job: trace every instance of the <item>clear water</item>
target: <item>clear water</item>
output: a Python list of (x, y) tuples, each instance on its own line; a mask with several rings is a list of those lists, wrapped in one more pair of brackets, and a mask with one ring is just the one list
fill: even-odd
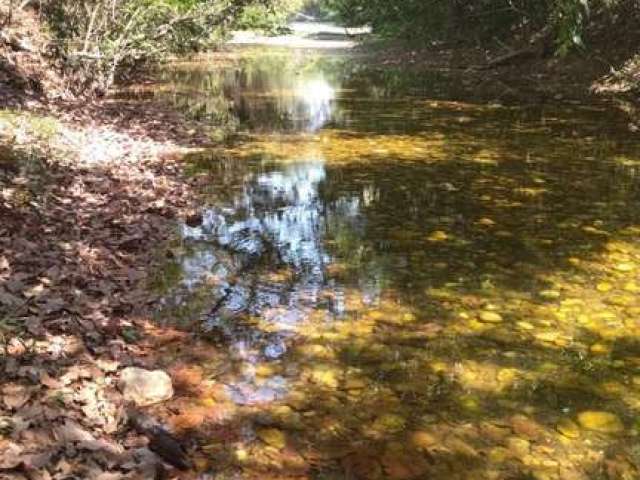
[(193, 117), (210, 122), (214, 138), (228, 138), (217, 147), (184, 159), (202, 194), (203, 222), (194, 226), (183, 225), (169, 265), (158, 281), (163, 297), (159, 320), (200, 334), (197, 343), (168, 347), (167, 358), (180, 364), (185, 385), (173, 425), (195, 440), (199, 468), (216, 478), (411, 479), (628, 479), (639, 478), (640, 338), (640, 138), (628, 133), (623, 120), (600, 105), (501, 105), (476, 98), (463, 76), (368, 70), (348, 55), (273, 48), (239, 49), (224, 61), (177, 64), (163, 73), (166, 86), (159, 94)]

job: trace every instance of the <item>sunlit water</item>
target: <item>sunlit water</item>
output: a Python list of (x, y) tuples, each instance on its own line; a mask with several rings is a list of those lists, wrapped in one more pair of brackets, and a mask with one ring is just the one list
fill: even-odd
[(295, 21), (289, 24), (289, 33), (277, 36), (266, 35), (259, 32), (245, 31), (238, 31), (234, 32), (228, 44), (243, 45), (262, 45), (276, 47), (303, 48), (319, 50), (328, 49), (353, 49), (357, 44), (355, 40), (356, 36), (366, 35), (372, 31), (369, 27), (353, 27), (347, 28), (338, 26), (334, 24), (323, 22)]
[(199, 468), (221, 478), (406, 479), (639, 479), (640, 337), (640, 140), (628, 133), (622, 120), (601, 107), (585, 105), (504, 105), (473, 100), (462, 78), (369, 71), (349, 57), (297, 50), (244, 50), (224, 64), (179, 64), (164, 73), (167, 86), (160, 95), (191, 115), (234, 135), (222, 146), (185, 159), (202, 190), (203, 220), (198, 226), (183, 226), (161, 284), (163, 299), (157, 316), (163, 322), (199, 332), (201, 343), (179, 346), (173, 354), (205, 380), (186, 396), (174, 428), (188, 431), (201, 447)]

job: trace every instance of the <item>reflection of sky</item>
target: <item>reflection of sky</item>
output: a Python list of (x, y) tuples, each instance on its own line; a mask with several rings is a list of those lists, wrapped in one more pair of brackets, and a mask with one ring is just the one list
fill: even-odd
[[(245, 262), (259, 263), (256, 259), (270, 255), (269, 260), (294, 271), (294, 283), (290, 285), (268, 284), (236, 285), (225, 300), (227, 309), (234, 312), (244, 312), (259, 316), (284, 330), (289, 330), (305, 318), (310, 308), (315, 308), (323, 293), (328, 293), (332, 303), (329, 307), (333, 315), (340, 315), (344, 309), (342, 287), (327, 280), (326, 267), (335, 261), (325, 247), (325, 234), (330, 231), (333, 235), (345, 229), (357, 236), (363, 234), (361, 212), (377, 194), (368, 186), (364, 186), (362, 192), (342, 195), (328, 203), (321, 197), (320, 187), (326, 178), (324, 159), (317, 157), (286, 164), (281, 168), (245, 175), (240, 190), (225, 204), (217, 204), (204, 212), (202, 225), (196, 227), (182, 226), (182, 236), (187, 241), (196, 241), (200, 246), (181, 258), (183, 280), (182, 285), (190, 290), (197, 287), (213, 272), (218, 279), (228, 276), (233, 269), (220, 260), (220, 247), (228, 255), (242, 256)], [(374, 304), (381, 289), (375, 270), (359, 277), (359, 286), (365, 293), (365, 302)], [(217, 282), (223, 289), (229, 285), (227, 281)], [(279, 266), (271, 265), (274, 270)]]
[(160, 97), (168, 100), (190, 117), (232, 130), (238, 127), (246, 128), (252, 131), (303, 131), (316, 132), (336, 116), (336, 93), (340, 88), (340, 80), (318, 69), (310, 71), (302, 60), (283, 61), (278, 55), (249, 69), (219, 68), (201, 68), (190, 70), (168, 70), (163, 73), (173, 87), (157, 93)]
[[(293, 280), (282, 282), (259, 281), (251, 280), (251, 271), (243, 272), (229, 290), (221, 309), (206, 320), (204, 328), (223, 330), (229, 344), (231, 356), (243, 373), (228, 385), (229, 392), (238, 403), (247, 404), (268, 402), (281, 398), (287, 383), (279, 377), (256, 382), (255, 365), (261, 362), (277, 360), (287, 353), (287, 341), (295, 332), (298, 324), (304, 321), (312, 309), (318, 308), (320, 299), (325, 299), (323, 306), (329, 315), (342, 315), (345, 307), (345, 298), (342, 286), (326, 279), (326, 266), (332, 261), (324, 243), (326, 229), (339, 223), (354, 222), (360, 217), (360, 196), (344, 197), (328, 206), (322, 201), (320, 188), (326, 177), (323, 158), (310, 158), (303, 161), (287, 164), (280, 169), (257, 173), (245, 180), (240, 191), (225, 204), (213, 207), (206, 212), (202, 225), (195, 228), (183, 226), (183, 238), (211, 244), (212, 252), (217, 251), (216, 244), (228, 254), (256, 260), (268, 254), (266, 268), (276, 270), (278, 265), (270, 265), (274, 250), (279, 263), (293, 271)], [(191, 277), (185, 285), (191, 287), (208, 270), (220, 268), (215, 265), (218, 253), (197, 252), (183, 260), (184, 274)], [(235, 315), (241, 313), (251, 314), (272, 326), (268, 333), (253, 329), (241, 330), (233, 319), (230, 324), (224, 315)], [(375, 296), (376, 287), (370, 290)]]
[(295, 91), (295, 95), (304, 110), (304, 116), (307, 122), (307, 131), (314, 132), (320, 129), (331, 119), (332, 111), (332, 104), (335, 99), (335, 90), (322, 75), (314, 78), (304, 80), (299, 83)]
[(181, 269), (183, 276), (183, 285), (190, 290), (198, 286), (201, 280), (211, 273), (214, 267), (217, 263), (217, 256), (210, 250), (200, 250), (181, 258)]
[[(203, 225), (195, 228), (183, 226), (183, 237), (193, 239), (215, 239), (216, 243), (234, 252), (250, 255), (262, 255), (269, 247), (277, 250), (279, 259), (297, 272), (299, 284), (316, 291), (322, 287), (324, 268), (329, 259), (323, 245), (322, 208), (319, 192), (319, 185), (326, 178), (323, 160), (317, 159), (289, 165), (281, 170), (261, 173), (243, 186), (243, 191), (234, 198), (230, 205), (210, 209), (205, 213)], [(192, 263), (198, 264), (200, 258), (183, 262), (188, 272), (199, 273)], [(214, 259), (202, 258), (208, 262), (202, 267), (206, 269), (213, 265)], [(352, 205), (348, 214), (357, 215)]]
[[(266, 211), (253, 213), (262, 216), (263, 227), (281, 252), (282, 258), (285, 262), (299, 269), (316, 270), (326, 262), (321, 242), (319, 225), (321, 216), (318, 194), (318, 185), (325, 177), (324, 165), (320, 162), (311, 162), (292, 166), (283, 171), (261, 175), (257, 180), (257, 189), (246, 193), (247, 204), (254, 203), (254, 209)], [(273, 204), (280, 205), (276, 210), (269, 209)], [(258, 203), (264, 201), (265, 205), (255, 205), (256, 199)]]

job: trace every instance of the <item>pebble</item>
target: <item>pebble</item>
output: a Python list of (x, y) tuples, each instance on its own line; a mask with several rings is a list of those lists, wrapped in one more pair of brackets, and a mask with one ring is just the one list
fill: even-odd
[(482, 322), (489, 323), (499, 323), (503, 321), (503, 319), (501, 315), (495, 312), (489, 311), (484, 311), (480, 313), (479, 318)]
[(535, 439), (541, 437), (543, 434), (543, 430), (541, 426), (537, 423), (529, 418), (523, 415), (515, 415), (511, 420), (511, 424), (513, 431), (521, 437), (525, 437), (531, 439)]
[(476, 223), (480, 225), (485, 226), (491, 227), (496, 225), (496, 222), (489, 218), (487, 218), (485, 217), (478, 220)]
[(347, 390), (361, 390), (367, 387), (367, 383), (364, 379), (358, 378), (349, 378), (345, 381), (344, 388)]
[(624, 263), (620, 263), (615, 266), (616, 270), (617, 270), (624, 273), (633, 271), (635, 269), (635, 265), (631, 263), (622, 262)]
[(506, 448), (500, 447), (494, 447), (489, 453), (489, 459), (492, 464), (497, 463), (502, 463), (506, 461), (510, 456), (510, 452)]
[(515, 380), (518, 375), (518, 370), (511, 368), (504, 368), (499, 371), (497, 375), (497, 379), (500, 384), (511, 384)]
[(585, 429), (608, 434), (624, 432), (624, 425), (617, 415), (608, 412), (600, 411), (583, 411), (578, 416), (578, 423)]
[(249, 458), (249, 454), (246, 450), (242, 448), (239, 448), (235, 450), (234, 455), (237, 462), (242, 463), (246, 462)]
[(560, 335), (559, 332), (552, 331), (549, 331), (545, 332), (541, 332), (534, 334), (535, 338), (539, 340), (544, 342), (548, 342), (552, 343), (556, 341)]
[(263, 428), (256, 431), (257, 435), (262, 441), (268, 445), (280, 450), (284, 448), (286, 444), (286, 437), (284, 433), (280, 430), (275, 428)]
[(553, 290), (544, 290), (538, 293), (543, 298), (551, 300), (553, 299), (557, 299), (561, 296), (560, 292)]
[(435, 242), (441, 242), (445, 241), (449, 239), (449, 237), (447, 233), (439, 230), (440, 231), (436, 231), (429, 235), (428, 240), (428, 241)]
[(590, 350), (590, 352), (594, 355), (607, 355), (611, 353), (611, 348), (608, 346), (604, 344), (600, 343), (598, 343), (591, 345)]
[(504, 426), (500, 426), (489, 423), (484, 423), (480, 428), (481, 435), (496, 443), (501, 442), (512, 432), (508, 427)]
[(438, 439), (433, 435), (425, 431), (417, 431), (412, 433), (410, 437), (410, 441), (411, 445), (420, 450), (427, 450), (432, 447), (438, 443)]
[(520, 321), (516, 324), (519, 329), (527, 331), (534, 330), (535, 328), (536, 327), (532, 324), (528, 322), (524, 321)]
[(598, 291), (605, 293), (610, 291), (614, 288), (613, 287), (610, 283), (606, 282), (599, 282), (596, 287)]
[(524, 456), (529, 454), (530, 450), (530, 442), (525, 439), (517, 437), (510, 437), (507, 441), (507, 447), (511, 453), (520, 458), (524, 457)]
[(337, 377), (338, 373), (336, 370), (329, 366), (321, 365), (314, 368), (311, 373), (310, 378), (312, 382), (316, 384), (321, 385), (327, 388), (333, 389), (337, 388), (339, 382)]

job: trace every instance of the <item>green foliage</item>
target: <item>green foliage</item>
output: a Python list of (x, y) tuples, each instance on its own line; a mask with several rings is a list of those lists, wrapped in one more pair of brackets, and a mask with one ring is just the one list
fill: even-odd
[(584, 47), (582, 36), (586, 19), (590, 11), (589, 0), (557, 0), (555, 7), (552, 13), (557, 32), (557, 50), (560, 55), (564, 55), (574, 47)]
[(287, 22), (292, 13), (301, 10), (304, 5), (304, 0), (276, 0), (267, 4), (254, 4), (247, 6), (234, 24), (235, 28), (241, 29), (262, 31), (267, 33), (276, 34), (281, 32), (286, 29)]
[(407, 0), (401, 2), (389, 2), (385, 0), (323, 0), (322, 7), (348, 26), (370, 24), (379, 35), (421, 41), (450, 39), (485, 42), (489, 40), (517, 37), (526, 39), (543, 30), (555, 38), (558, 53), (565, 54), (574, 47), (583, 45), (582, 35), (590, 12), (594, 7), (608, 8), (621, 1), (615, 0)]
[(58, 42), (59, 48), (67, 61), (65, 67), (72, 70), (81, 80), (75, 83), (79, 90), (106, 90), (120, 77), (151, 61), (156, 61), (170, 54), (181, 53), (209, 48), (221, 40), (233, 22), (247, 6), (254, 4), (267, 4), (267, 0), (42, 0), (42, 12)]

